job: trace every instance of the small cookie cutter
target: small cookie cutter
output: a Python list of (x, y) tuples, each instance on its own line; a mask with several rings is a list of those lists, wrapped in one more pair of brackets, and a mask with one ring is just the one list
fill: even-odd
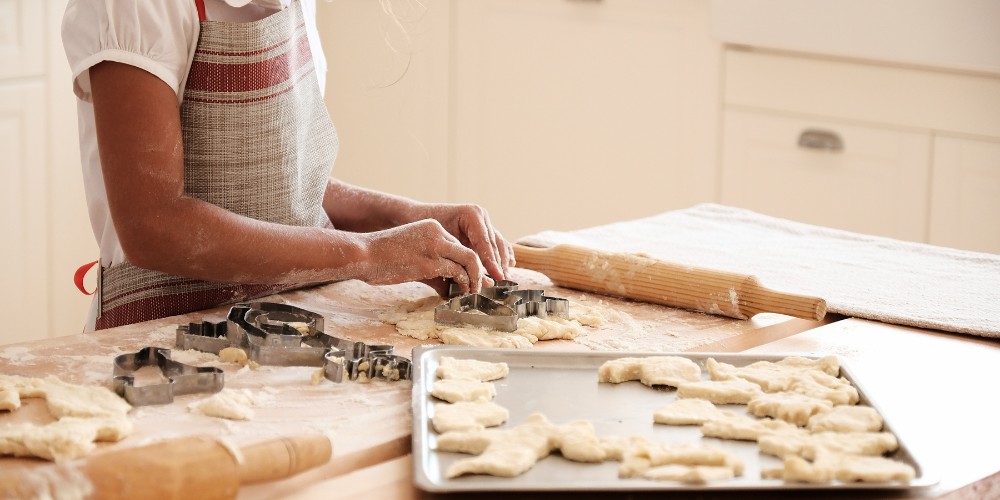
[[(133, 406), (157, 405), (171, 403), (176, 395), (199, 393), (215, 393), (221, 391), (224, 385), (224, 373), (221, 369), (213, 367), (195, 367), (171, 359), (171, 350), (166, 348), (146, 347), (137, 352), (115, 356), (113, 363), (113, 385), (115, 392)], [(158, 366), (162, 374), (168, 378), (168, 382), (164, 383), (135, 387), (134, 382), (134, 372), (145, 366)]]
[(494, 287), (483, 287), (479, 294), (463, 294), (455, 282), (449, 286), (450, 301), (435, 308), (434, 318), (436, 323), (450, 326), (479, 328), (507, 332), (516, 331), (518, 319), (532, 316), (544, 318), (550, 315), (564, 317), (569, 316), (569, 303), (567, 299), (545, 296), (544, 290), (518, 290), (518, 283), (508, 280), (496, 280)]
[(370, 345), (338, 338), (323, 333), (325, 323), (322, 315), (290, 305), (266, 302), (238, 303), (231, 308), (226, 322), (180, 325), (177, 331), (177, 346), (216, 353), (227, 347), (236, 347), (245, 350), (249, 361), (262, 365), (281, 366), (309, 366), (324, 367), (324, 378), (340, 383), (346, 378), (352, 380), (382, 378), (390, 380), (409, 380), (412, 374), (412, 366), (409, 359), (394, 354), (394, 345)]

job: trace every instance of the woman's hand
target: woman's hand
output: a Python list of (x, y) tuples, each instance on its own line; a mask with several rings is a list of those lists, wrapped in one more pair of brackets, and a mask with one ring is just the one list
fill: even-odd
[(436, 220), (427, 219), (364, 235), (368, 241), (361, 279), (372, 285), (394, 284), (411, 281), (422, 281), (431, 286), (442, 295), (446, 293), (446, 277), (454, 280), (464, 292), (477, 293), (482, 286), (489, 286), (494, 283), (487, 277), (477, 253), (465, 246)]
[(470, 204), (422, 204), (417, 211), (421, 217), (434, 219), (463, 245), (475, 251), (489, 275), (496, 279), (509, 279), (509, 268), (515, 265), (513, 248), (492, 225), (487, 211), (478, 205)]

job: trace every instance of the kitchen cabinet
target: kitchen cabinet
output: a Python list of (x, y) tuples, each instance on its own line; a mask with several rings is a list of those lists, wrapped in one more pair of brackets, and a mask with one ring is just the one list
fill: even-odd
[[(735, 108), (726, 109), (723, 139), (722, 204), (745, 208), (773, 216), (839, 229), (925, 243), (931, 135), (927, 132), (914, 132), (862, 125), (814, 117), (794, 116)], [(838, 143), (825, 145), (824, 139)], [(809, 143), (811, 137), (820, 143)]]
[(722, 46), (710, 37), (707, 0), (611, 0), (598, 2), (558, 0), (482, 0), (454, 3), (454, 155), (449, 200), (480, 203), (490, 211), (492, 221), (506, 236), (515, 238), (548, 229), (569, 230), (651, 215), (715, 199), (719, 60)]
[(42, 75), (45, 70), (45, 2), (38, 0), (0, 0), (0, 79)]
[(934, 138), (934, 151), (929, 234), (931, 244), (952, 247), (967, 250), (1000, 254), (1000, 140), (990, 141), (940, 135)]

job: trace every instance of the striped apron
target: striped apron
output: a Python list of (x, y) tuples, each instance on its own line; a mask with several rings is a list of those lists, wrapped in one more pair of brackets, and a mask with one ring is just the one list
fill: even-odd
[[(338, 138), (321, 96), (301, 7), (297, 0), (283, 10), (254, 23), (206, 22), (202, 0), (196, 0), (201, 20), (199, 41), (188, 76), (180, 111), (183, 134), (185, 194), (240, 215), (263, 221), (294, 226), (332, 227), (321, 205), (338, 147)], [(233, 284), (202, 281), (139, 268), (126, 262), (102, 270), (98, 286), (100, 308), (95, 329), (103, 329), (191, 312), (300, 287), (306, 284)]]

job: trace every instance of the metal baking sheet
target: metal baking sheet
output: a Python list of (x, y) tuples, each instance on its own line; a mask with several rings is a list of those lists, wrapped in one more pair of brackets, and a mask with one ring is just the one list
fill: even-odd
[[(896, 435), (901, 448), (889, 457), (913, 465), (918, 476), (910, 483), (834, 483), (825, 484), (789, 483), (776, 479), (760, 479), (760, 469), (781, 466), (781, 459), (760, 452), (756, 443), (702, 437), (699, 426), (668, 426), (653, 423), (652, 415), (656, 409), (676, 399), (676, 390), (651, 388), (636, 381), (619, 384), (598, 383), (598, 367), (606, 361), (619, 358), (668, 355), (685, 357), (700, 365), (704, 380), (710, 379), (704, 362), (710, 357), (740, 367), (758, 361), (778, 361), (790, 355), (755, 355), (708, 353), (686, 353), (543, 351), (480, 348), (459, 346), (435, 346), (415, 348), (413, 356), (415, 367), (413, 395), (414, 430), (413, 443), (416, 486), (434, 492), (486, 491), (593, 490), (783, 490), (918, 490), (937, 484), (938, 479), (929, 475), (908, 451), (904, 436)], [(473, 474), (448, 480), (444, 474), (449, 465), (470, 455), (435, 451), (437, 435), (430, 423), (434, 405), (441, 402), (430, 395), (441, 356), (508, 363), (510, 370), (509, 376), (494, 382), (498, 393), (494, 402), (510, 411), (510, 420), (497, 429), (509, 428), (523, 423), (530, 414), (543, 413), (550, 422), (561, 425), (575, 420), (588, 420), (595, 426), (597, 436), (645, 436), (653, 442), (680, 442), (707, 443), (738, 454), (747, 464), (743, 475), (732, 480), (699, 485), (640, 479), (618, 479), (618, 462), (587, 464), (569, 461), (555, 453), (537, 463), (531, 470), (513, 479)], [(856, 386), (860, 394), (860, 404), (874, 406), (884, 418), (886, 431), (893, 432), (891, 418), (872, 401), (847, 364), (841, 359), (841, 374)], [(745, 405), (717, 405), (738, 414), (747, 414)], [(797, 354), (812, 359), (823, 356)]]

